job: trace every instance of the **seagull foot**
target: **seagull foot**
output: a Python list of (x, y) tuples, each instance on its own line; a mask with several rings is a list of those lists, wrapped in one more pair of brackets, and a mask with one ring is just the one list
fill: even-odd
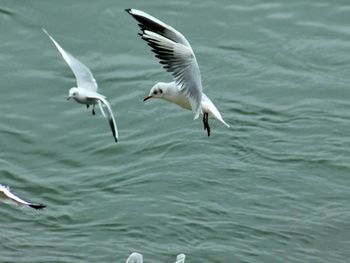
[(210, 127), (208, 121), (208, 113), (204, 113), (203, 118), (204, 130), (207, 130), (208, 138), (210, 135), (210, 130), (211, 132)]

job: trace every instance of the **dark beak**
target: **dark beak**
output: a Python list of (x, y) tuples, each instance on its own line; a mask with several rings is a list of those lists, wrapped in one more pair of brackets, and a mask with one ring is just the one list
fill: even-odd
[(65, 98), (67, 99), (65, 100), (70, 100), (71, 98), (71, 96), (69, 96)]
[(153, 97), (151, 96), (148, 96), (144, 97), (143, 101), (145, 102), (147, 100)]

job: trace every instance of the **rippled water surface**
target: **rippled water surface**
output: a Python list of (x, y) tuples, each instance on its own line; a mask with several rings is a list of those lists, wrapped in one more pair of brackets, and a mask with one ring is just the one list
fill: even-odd
[[(350, 252), (350, 149), (349, 85), (350, 75), (350, 5), (348, 1), (262, 1), (258, 0), (216, 1), (114, 1), (110, 0), (86, 1), (2, 0), (0, 4), (0, 74), (1, 78), (0, 129), (0, 183), (10, 185), (18, 194), (47, 205), (46, 210), (36, 211), (4, 202), (0, 203), (1, 223), (0, 262), (124, 262), (133, 250), (142, 253), (146, 262), (174, 262), (177, 253), (186, 253), (186, 262), (253, 262), (349, 262)], [(186, 36), (194, 49), (201, 70), (204, 89), (232, 128), (228, 128), (211, 119), (212, 136), (207, 138), (200, 120), (193, 121), (192, 113), (156, 99), (143, 104), (142, 99), (157, 81), (168, 81), (172, 78), (159, 65), (147, 46), (138, 36), (137, 23), (123, 10), (131, 6), (150, 13), (173, 26)], [(95, 117), (82, 105), (65, 100), (69, 88), (75, 85), (74, 76), (41, 29), (46, 28), (62, 46), (91, 68), (103, 94), (107, 96), (117, 117), (120, 139), (116, 145), (113, 141), (107, 122), (99, 112)]]

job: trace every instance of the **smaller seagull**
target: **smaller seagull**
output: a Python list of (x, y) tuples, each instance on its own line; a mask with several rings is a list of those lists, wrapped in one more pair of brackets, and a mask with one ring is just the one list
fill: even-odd
[(21, 205), (23, 205), (31, 207), (35, 209), (41, 209), (46, 207), (46, 205), (41, 204), (37, 204), (27, 201), (24, 200), (15, 195), (13, 192), (11, 192), (10, 188), (6, 186), (0, 184), (0, 192), (1, 196), (12, 200)]
[(91, 104), (92, 106), (92, 114), (95, 115), (95, 105), (98, 104), (103, 115), (105, 118), (105, 114), (101, 104), (103, 104), (107, 107), (108, 111), (109, 123), (114, 138), (116, 143), (118, 140), (118, 132), (116, 122), (113, 113), (109, 104), (105, 97), (97, 92), (98, 87), (97, 83), (88, 67), (82, 63), (62, 48), (46, 30), (42, 29), (45, 34), (49, 37), (56, 47), (66, 62), (73, 72), (76, 78), (77, 83), (77, 87), (72, 87), (69, 91), (69, 95), (66, 100), (73, 98), (77, 102), (81, 104), (85, 104), (88, 109)]
[[(126, 263), (143, 263), (143, 258), (142, 254), (135, 252), (133, 252), (128, 258), (126, 261)], [(184, 263), (185, 261), (185, 254), (181, 254), (183, 253), (177, 255), (175, 263)]]
[(176, 104), (185, 109), (192, 110), (195, 116), (194, 119), (198, 118), (200, 113), (203, 113), (204, 130), (207, 130), (208, 137), (210, 134), (210, 128), (207, 117), (212, 116), (228, 127), (229, 126), (223, 119), (220, 113), (210, 99), (202, 91), (201, 75), (195, 55), (187, 39), (179, 32), (172, 27), (168, 25), (156, 18), (142, 11), (134, 9), (126, 9), (127, 12), (134, 17), (141, 29), (140, 35), (147, 43), (165, 69), (172, 74), (174, 81), (169, 83), (160, 82), (154, 85), (151, 89), (148, 96), (143, 99), (145, 101), (151, 98), (161, 98)]
[(142, 254), (135, 252), (134, 252), (131, 254), (130, 255), (126, 261), (126, 263), (143, 263), (143, 258)]
[(175, 263), (184, 263), (185, 261), (185, 254), (182, 253), (177, 255)]

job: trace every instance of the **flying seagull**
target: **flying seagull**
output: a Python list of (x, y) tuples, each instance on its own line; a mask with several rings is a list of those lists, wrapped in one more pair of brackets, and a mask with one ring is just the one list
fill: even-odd
[(2, 197), (13, 200), (14, 201), (18, 204), (27, 206), (31, 207), (35, 209), (41, 209), (46, 207), (46, 205), (41, 204), (37, 204), (27, 201), (24, 200), (19, 197), (12, 192), (9, 187), (5, 186), (0, 184), (0, 193)]
[(69, 91), (69, 95), (66, 100), (68, 100), (72, 98), (77, 102), (81, 104), (85, 104), (88, 109), (91, 104), (92, 106), (92, 114), (95, 115), (95, 105), (98, 104), (103, 115), (105, 115), (102, 105), (103, 104), (107, 107), (108, 113), (109, 123), (115, 142), (117, 142), (118, 138), (118, 132), (116, 123), (111, 107), (105, 97), (97, 92), (98, 87), (97, 83), (88, 67), (62, 48), (48, 32), (44, 28), (43, 32), (49, 37), (56, 47), (66, 62), (73, 72), (76, 78), (77, 83), (77, 87), (72, 87)]
[(165, 69), (172, 74), (174, 81), (169, 83), (160, 82), (154, 85), (151, 89), (148, 96), (143, 99), (145, 101), (151, 98), (160, 98), (169, 101), (194, 112), (194, 119), (197, 119), (202, 112), (204, 128), (210, 137), (210, 128), (207, 117), (212, 116), (228, 127), (229, 126), (223, 119), (220, 113), (210, 99), (202, 91), (201, 75), (195, 55), (187, 39), (178, 31), (156, 18), (142, 11), (134, 9), (126, 9), (126, 11), (136, 19), (141, 29), (140, 35), (148, 44)]

